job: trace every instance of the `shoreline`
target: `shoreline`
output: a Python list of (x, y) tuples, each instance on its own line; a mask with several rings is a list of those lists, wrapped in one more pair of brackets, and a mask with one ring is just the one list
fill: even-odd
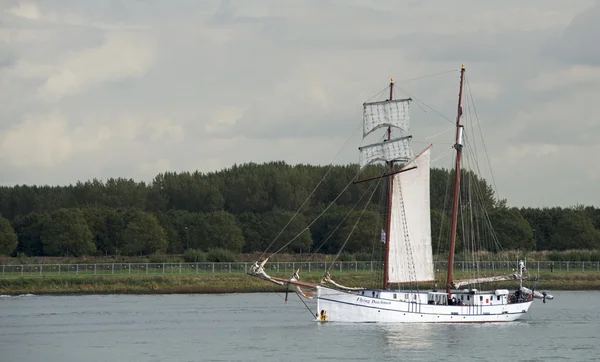
[[(128, 276), (84, 276), (62, 277), (38, 277), (34, 278), (22, 277), (0, 279), (0, 295), (14, 296), (27, 294), (42, 295), (88, 295), (127, 294), (208, 294), (285, 292), (286, 288), (261, 279), (244, 274), (208, 274), (204, 275)], [(600, 291), (600, 273), (554, 273), (554, 275), (540, 275), (542, 280), (537, 289), (541, 291), (563, 290), (578, 291)], [(336, 277), (336, 282), (350, 286), (362, 285), (369, 286), (371, 281), (370, 276), (358, 273), (343, 273)], [(514, 280), (487, 284), (485, 288), (492, 290), (498, 288), (514, 289), (518, 284)], [(315, 283), (320, 279), (321, 274), (306, 274), (301, 280)], [(432, 283), (424, 283), (418, 286), (423, 289), (440, 288)], [(532, 279), (524, 282), (529, 287), (536, 282)], [(289, 292), (294, 293), (293, 287)]]

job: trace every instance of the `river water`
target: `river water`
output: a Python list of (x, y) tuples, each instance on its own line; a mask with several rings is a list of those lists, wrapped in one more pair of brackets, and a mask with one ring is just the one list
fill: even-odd
[(0, 362), (116, 361), (307, 361), (311, 360), (330, 361), (374, 360), (379, 361), (491, 361), (600, 360), (600, 292), (552, 292), (556, 299), (545, 303), (536, 301), (523, 321), (504, 324), (473, 324), (407, 325), (314, 323), (309, 311), (294, 294), (285, 305), (282, 294), (163, 295), (20, 296), (0, 297)]

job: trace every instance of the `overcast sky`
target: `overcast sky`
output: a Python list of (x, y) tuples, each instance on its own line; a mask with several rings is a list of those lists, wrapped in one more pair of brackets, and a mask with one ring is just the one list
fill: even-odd
[[(499, 194), (514, 206), (568, 206), (578, 204), (600, 205), (600, 2), (584, 0), (490, 1), (307, 0), (303, 1), (267, 0), (229, 1), (168, 0), (50, 0), (38, 1), (0, 0), (0, 184), (68, 184), (93, 178), (125, 177), (149, 181), (160, 171), (213, 171), (238, 163), (283, 160), (289, 163), (329, 164), (361, 120), (362, 103), (385, 87), (393, 75), (398, 82), (397, 97), (406, 91), (449, 119), (455, 118), (460, 63), (464, 63)], [(451, 123), (425, 106), (412, 102), (412, 125), (416, 151), (428, 141), (434, 142), (433, 158), (447, 150), (452, 139)], [(357, 162), (360, 137), (354, 137), (336, 163)], [(442, 75), (408, 82), (402, 80), (453, 70)], [(450, 167), (451, 158), (443, 156), (433, 166)]]

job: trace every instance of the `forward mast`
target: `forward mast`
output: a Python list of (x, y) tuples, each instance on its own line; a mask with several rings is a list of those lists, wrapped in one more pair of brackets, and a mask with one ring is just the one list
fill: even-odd
[[(387, 289), (388, 287), (389, 274), (388, 270), (389, 264), (389, 248), (390, 236), (391, 214), (392, 193), (393, 181), (393, 177), (389, 176), (387, 178), (387, 195), (386, 216), (385, 239), (384, 267), (383, 289)], [(389, 101), (393, 101), (393, 94), (394, 80), (392, 77), (390, 80), (390, 86)], [(388, 125), (387, 130), (387, 141), (389, 142), (391, 139), (391, 125)], [(389, 169), (389, 173), (392, 174), (393, 172), (393, 160), (388, 161)]]

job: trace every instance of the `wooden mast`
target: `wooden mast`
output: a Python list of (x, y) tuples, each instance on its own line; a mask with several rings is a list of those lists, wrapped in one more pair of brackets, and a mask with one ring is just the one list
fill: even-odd
[[(385, 234), (385, 245), (383, 289), (388, 289), (389, 270), (389, 244), (390, 236), (391, 214), (392, 186), (393, 188), (393, 177), (389, 176), (387, 178), (387, 205)], [(390, 86), (389, 101), (393, 101), (393, 94), (394, 80), (392, 77), (390, 80)], [(387, 133), (387, 141), (391, 141), (391, 126), (388, 126)], [(393, 171), (393, 161), (389, 161), (390, 175)]]
[(454, 188), (451, 225), (450, 239), (448, 261), (448, 267), (446, 289), (448, 300), (450, 302), (450, 295), (452, 279), (454, 256), (455, 242), (457, 222), (458, 202), (459, 197), (460, 169), (460, 165), (462, 149), (462, 135), (463, 131), (460, 123), (460, 119), (462, 114), (462, 101), (463, 85), (465, 68), (463, 63), (461, 67), (460, 86), (458, 101), (457, 117), (456, 122), (456, 142), (454, 146), (456, 150), (455, 178), (454, 183)]

